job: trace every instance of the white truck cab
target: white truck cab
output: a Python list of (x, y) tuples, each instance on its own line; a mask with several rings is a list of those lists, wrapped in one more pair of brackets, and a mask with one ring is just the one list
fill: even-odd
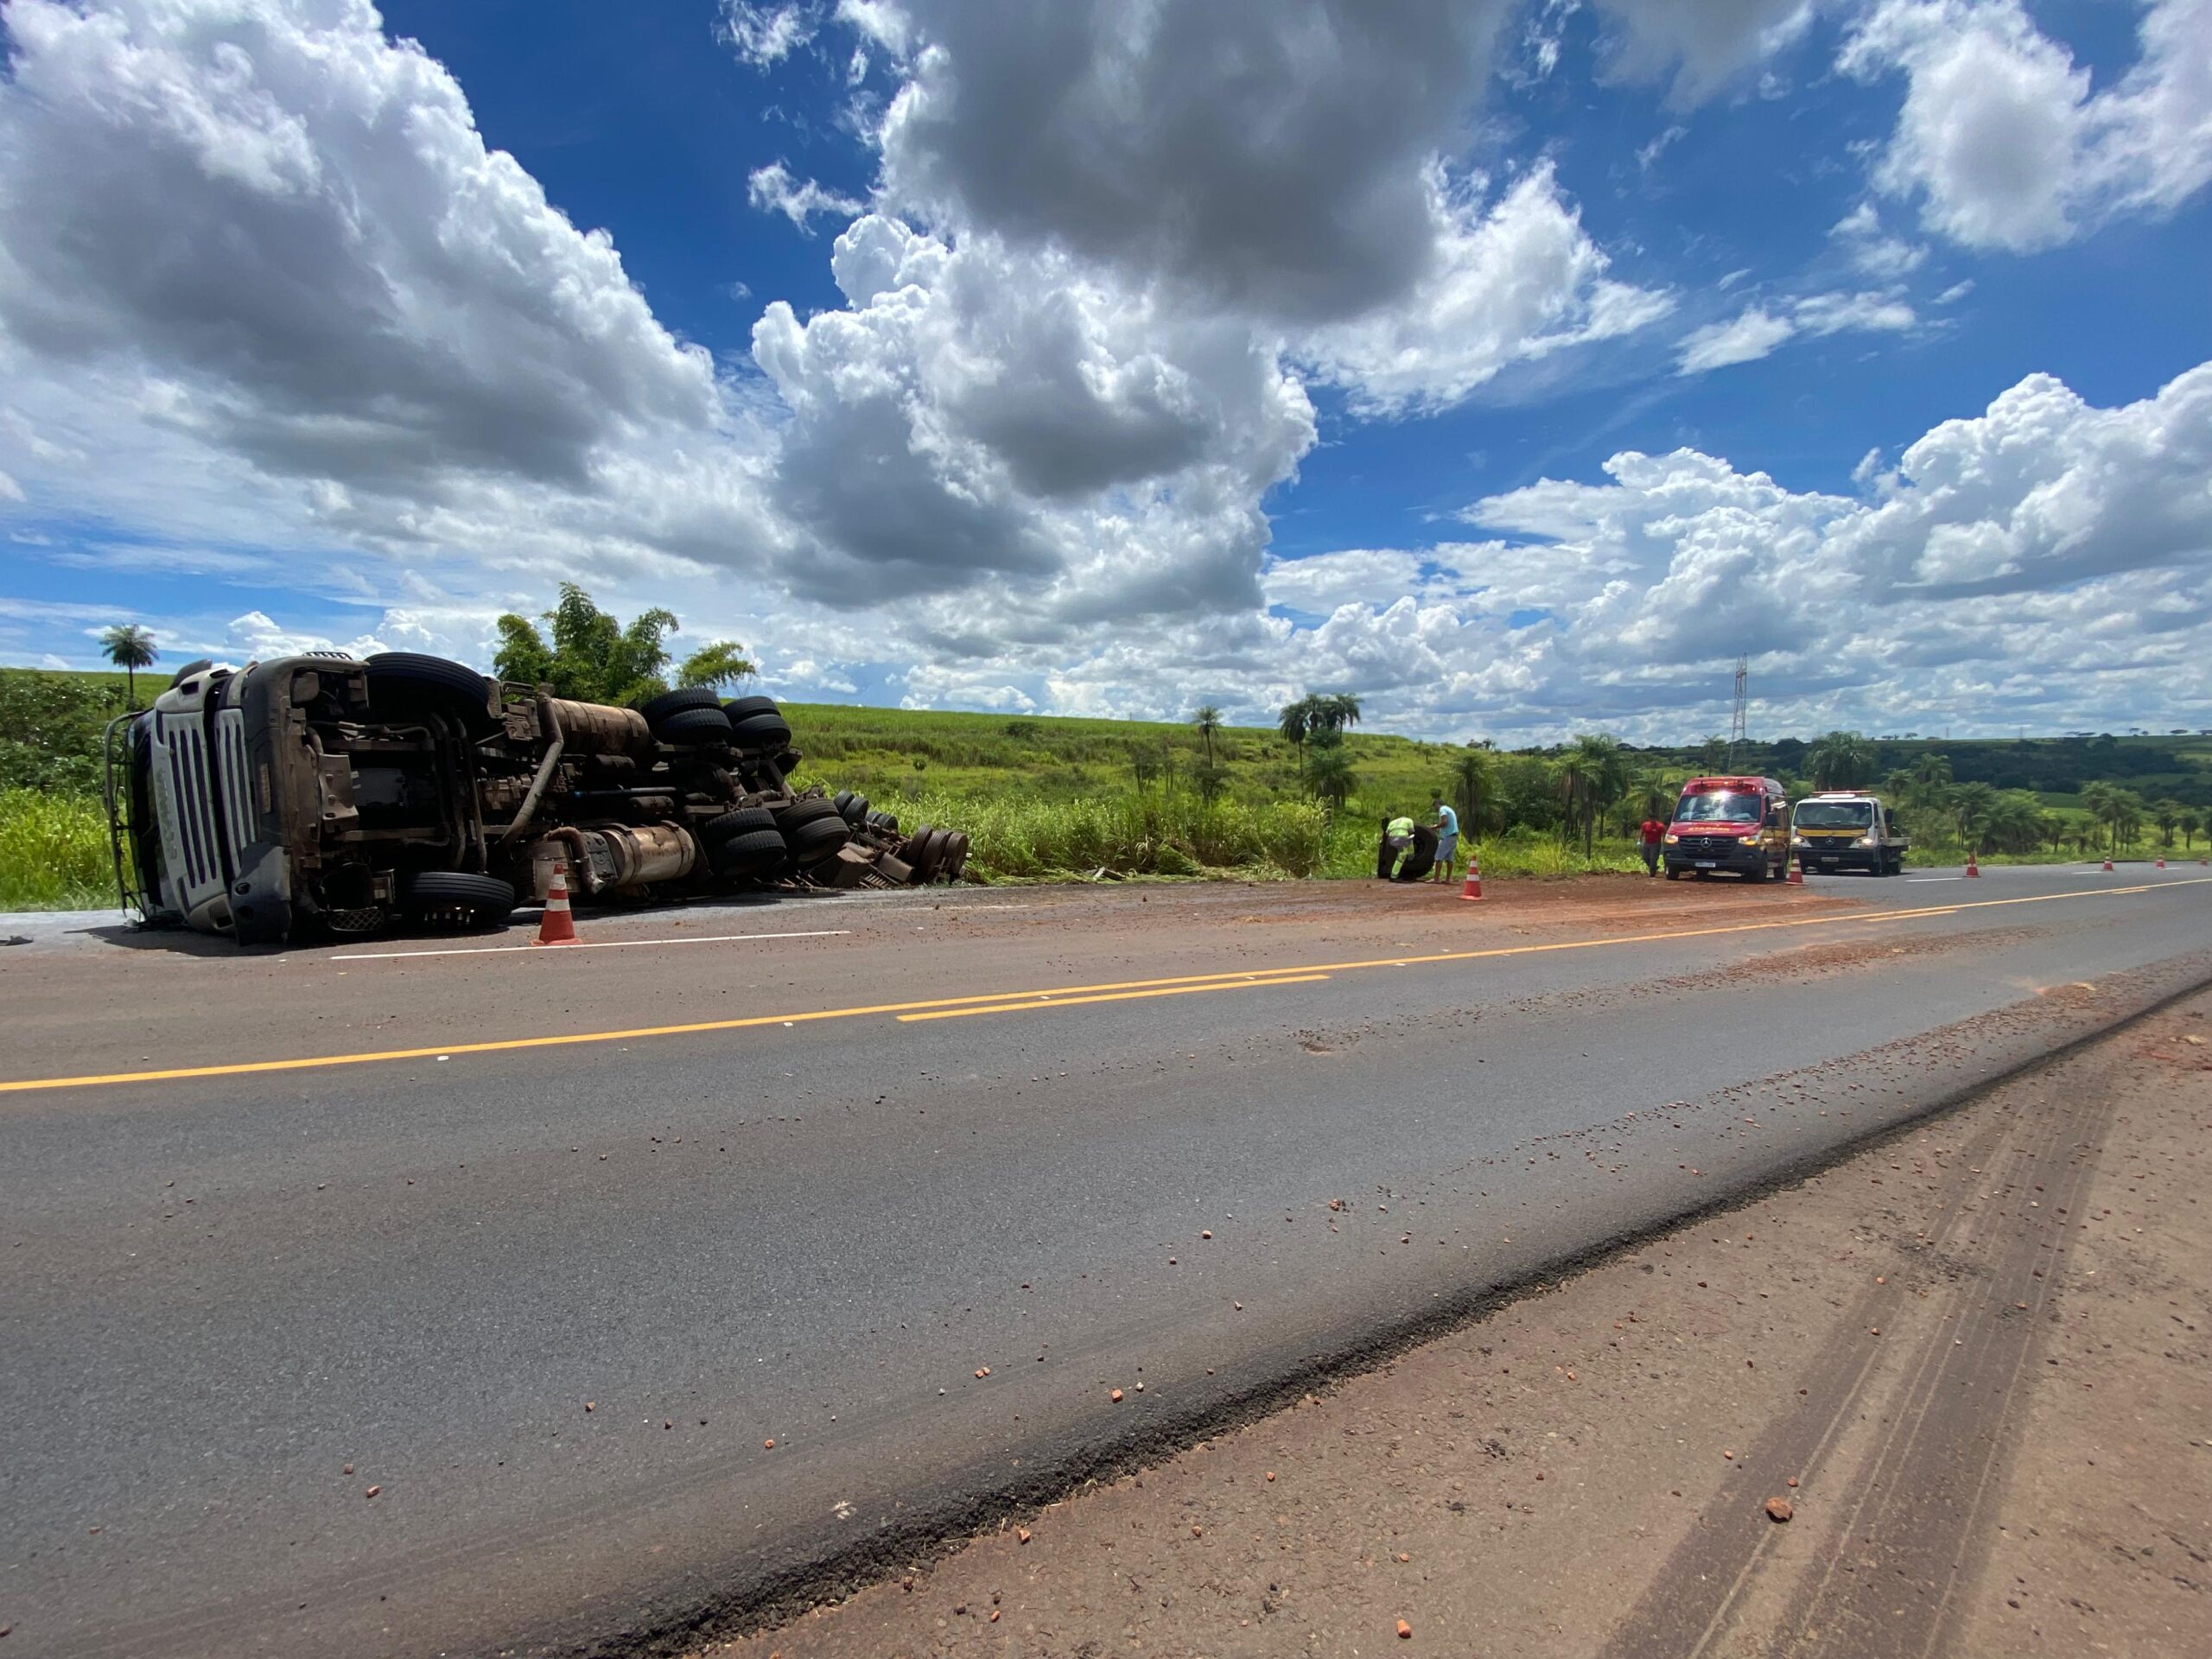
[(1797, 802), (1792, 819), (1791, 853), (1805, 874), (1855, 869), (1878, 875), (1900, 875), (1910, 843), (1903, 826), (1880, 798), (1861, 791), (1836, 791), (1809, 796)]

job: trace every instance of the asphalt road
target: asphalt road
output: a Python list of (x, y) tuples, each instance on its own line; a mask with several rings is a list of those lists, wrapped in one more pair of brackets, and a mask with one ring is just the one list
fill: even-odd
[(692, 1631), (909, 1556), (921, 1541), (1249, 1410), (1599, 1246), (1770, 1179), (2212, 977), (2212, 872), (1993, 869), (1978, 881), (1818, 880), (1803, 890), (1612, 881), (1577, 898), (1351, 887), (918, 895), (586, 921), (599, 951), (479, 950), (474, 940), (245, 957), (221, 947), (47, 928), (0, 957), (0, 1617), (13, 1655), (619, 1651)]

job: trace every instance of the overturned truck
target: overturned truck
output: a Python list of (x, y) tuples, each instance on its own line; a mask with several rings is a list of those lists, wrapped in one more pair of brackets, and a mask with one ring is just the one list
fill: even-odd
[(711, 690), (675, 690), (632, 709), (559, 698), (545, 689), (502, 683), (444, 658), (397, 652), (365, 658), (320, 652), (232, 668), (201, 662), (183, 668), (148, 712), (119, 718), (106, 733), (107, 799), (122, 904), (141, 918), (267, 944), (317, 934), (365, 936), (403, 920), (418, 926), (486, 926), (547, 892), (557, 868), (577, 898), (623, 901), (755, 887), (881, 888), (960, 879), (969, 850), (965, 836), (924, 824), (909, 833), (862, 797), (791, 785), (801, 757), (776, 702), (760, 696), (725, 702)]

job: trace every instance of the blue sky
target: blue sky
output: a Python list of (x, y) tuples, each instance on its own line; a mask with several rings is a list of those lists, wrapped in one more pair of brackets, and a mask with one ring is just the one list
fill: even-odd
[(492, 619), (576, 579), (618, 609), (665, 602), (698, 639), (743, 640), (779, 695), (935, 706), (1173, 716), (1206, 699), (1250, 719), (1308, 688), (1360, 690), (1377, 726), (1441, 737), (1696, 736), (1720, 722), (1734, 658), (1749, 654), (1761, 728), (1990, 731), (2212, 725), (2212, 6), (1966, 0), (1294, 1), (1075, 0), (1046, 13), (967, 0), (671, 0), (648, 7), (329, 0), (10, 0), (0, 116), (0, 661), (90, 665), (99, 625), (146, 620), (172, 660), (321, 645), (436, 650), (487, 664)]

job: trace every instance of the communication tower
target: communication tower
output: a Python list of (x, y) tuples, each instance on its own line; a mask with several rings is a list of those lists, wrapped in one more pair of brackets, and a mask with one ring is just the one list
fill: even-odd
[(1732, 717), (1728, 751), (1728, 765), (1732, 773), (1737, 770), (1739, 749), (1747, 745), (1747, 709), (1748, 655), (1739, 657), (1735, 671), (1733, 688)]

